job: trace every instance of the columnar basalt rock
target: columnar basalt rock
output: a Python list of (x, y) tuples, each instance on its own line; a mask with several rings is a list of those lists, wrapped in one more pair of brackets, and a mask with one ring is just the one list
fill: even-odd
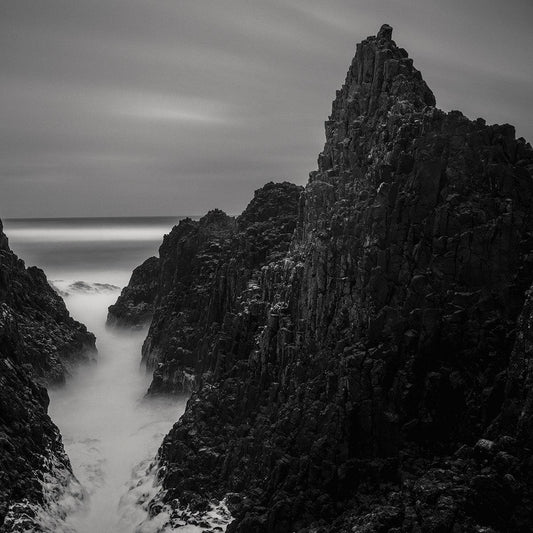
[(188, 391), (193, 387), (196, 372), (205, 369), (205, 333), (211, 324), (219, 324), (228, 293), (216, 292), (212, 301), (212, 287), (226, 284), (225, 272), (220, 270), (231, 258), (230, 240), (235, 230), (235, 220), (219, 210), (212, 210), (197, 222), (187, 219), (181, 221), (163, 241), (160, 250), (160, 283), (155, 314), (142, 349), (144, 362), (149, 370), (154, 371), (154, 381), (151, 388), (153, 392), (177, 392)]
[(245, 211), (237, 218), (231, 217), (219, 210), (213, 210), (198, 221), (187, 219), (181, 221), (164, 239), (159, 251), (160, 257), (149, 260), (135, 270), (130, 282), (115, 305), (109, 308), (108, 323), (135, 326), (139, 322), (137, 310), (153, 306), (155, 311), (143, 348), (143, 360), (154, 376), (150, 392), (182, 392), (194, 389), (200, 376), (214, 371), (221, 361), (217, 354), (222, 349), (225, 338), (235, 333), (226, 331), (236, 320), (234, 310), (241, 293), (251, 290), (257, 283), (261, 267), (270, 261), (285, 256), (296, 224), (299, 198), (302, 188), (288, 182), (270, 183), (259, 189)]
[(58, 493), (71, 481), (70, 464), (65, 454), (59, 432), (47, 414), (48, 396), (43, 384), (62, 382), (71, 367), (81, 361), (91, 360), (95, 354), (95, 338), (85, 327), (71, 318), (62, 299), (48, 284), (42, 271), (34, 267), (27, 268), (10, 249), (0, 221), (0, 532), (39, 530), (34, 520), (37, 506), (45, 504), (46, 492), (43, 485), (55, 485)]
[[(326, 129), (326, 144), (301, 198), (295, 234), (286, 257), (274, 258), (234, 300), (231, 312), (226, 312), (215, 340), (201, 355), (211, 368), (189, 402), (185, 413), (165, 439), (159, 453), (161, 491), (151, 504), (152, 515), (164, 508), (170, 519), (182, 505), (200, 509), (224, 496), (235, 519), (227, 531), (242, 533), (377, 531), (529, 531), (533, 524), (530, 427), (530, 306), (524, 307), (525, 295), (533, 280), (533, 150), (523, 139), (516, 139), (512, 125), (487, 126), (483, 120), (471, 121), (456, 111), (447, 114), (435, 108), (435, 99), (405, 50), (394, 43), (390, 26), (383, 26), (378, 34), (360, 43), (342, 89), (338, 91)], [(221, 270), (229, 263), (225, 253), (211, 257)], [(167, 291), (179, 286), (176, 278)]]

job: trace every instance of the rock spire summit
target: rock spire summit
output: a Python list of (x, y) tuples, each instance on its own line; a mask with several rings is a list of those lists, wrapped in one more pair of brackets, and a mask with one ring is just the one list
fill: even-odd
[(380, 40), (384, 40), (389, 41), (392, 39), (392, 35), (393, 29), (390, 25), (386, 24), (383, 24), (380, 29), (377, 35), (377, 39)]

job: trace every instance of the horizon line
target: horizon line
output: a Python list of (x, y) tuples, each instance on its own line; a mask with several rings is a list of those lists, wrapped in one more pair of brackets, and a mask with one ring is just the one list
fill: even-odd
[(77, 220), (118, 219), (131, 218), (129, 219), (138, 218), (136, 219), (149, 218), (155, 219), (157, 218), (166, 219), (177, 218), (175, 219), (192, 218), (200, 218), (205, 215), (193, 215), (189, 214), (187, 215), (128, 215), (116, 216), (118, 215), (110, 216), (68, 216), (34, 217), (0, 217), (0, 220), (5, 221), (39, 220)]

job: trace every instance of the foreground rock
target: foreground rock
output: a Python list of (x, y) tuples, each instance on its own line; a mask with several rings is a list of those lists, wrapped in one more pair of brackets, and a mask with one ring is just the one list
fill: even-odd
[[(524, 532), (533, 529), (531, 360), (531, 303), (525, 296), (533, 281), (533, 149), (508, 126), (487, 126), (483, 120), (471, 121), (458, 112), (445, 113), (435, 108), (435, 99), (405, 50), (393, 43), (391, 27), (383, 26), (377, 36), (360, 43), (342, 89), (338, 91), (326, 129), (326, 145), (300, 201), (297, 229), (287, 256), (263, 266), (246, 288), (214, 276), (231, 268), (227, 248), (215, 246), (209, 252), (207, 278), (225, 281), (209, 284), (209, 299), (189, 300), (188, 287), (201, 279), (194, 270), (188, 278), (169, 276), (163, 290), (174, 301), (187, 297), (187, 315), (207, 315), (207, 301), (219, 302), (216, 318), (184, 322), (189, 338), (201, 337), (210, 321), (217, 324), (208, 344), (183, 356), (181, 338), (164, 352), (208, 368), (183, 417), (165, 438), (159, 454), (161, 492), (151, 503), (151, 515), (171, 524), (180, 509), (207, 510), (212, 502), (224, 499), (234, 519), (228, 530), (233, 533), (332, 532)], [(169, 307), (158, 320), (179, 323), (182, 309)], [(185, 246), (176, 260), (191, 261)], [(156, 337), (147, 338), (149, 355)], [(231, 234), (231, 221), (220, 227)], [(189, 224), (182, 234), (197, 231)]]
[(70, 317), (63, 301), (49, 285), (43, 272), (35, 267), (25, 268), (24, 264), (10, 249), (0, 221), (0, 532), (31, 530), (39, 531), (39, 512), (46, 512), (51, 490), (58, 499), (65, 490), (79, 490), (71, 474), (70, 464), (64, 452), (59, 431), (47, 415), (48, 395), (42, 383), (61, 383), (73, 364), (93, 359), (95, 351), (95, 338), (85, 327)]

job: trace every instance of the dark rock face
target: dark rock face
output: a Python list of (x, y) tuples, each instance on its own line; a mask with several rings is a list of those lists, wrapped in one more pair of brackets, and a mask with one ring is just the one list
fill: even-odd
[(43, 272), (35, 267), (25, 268), (24, 264), (10, 249), (0, 221), (0, 531), (15, 531), (19, 527), (37, 527), (32, 521), (33, 504), (44, 504), (43, 480), (58, 486), (68, 482), (70, 476), (70, 464), (64, 452), (59, 431), (47, 415), (48, 397), (46, 390), (40, 383), (62, 382), (69, 367), (76, 362), (93, 358), (95, 351), (95, 338), (85, 327), (70, 317), (63, 301), (49, 285)]
[[(182, 220), (164, 239), (159, 251), (161, 265), (159, 295), (156, 304), (156, 311), (142, 349), (143, 361), (149, 369), (154, 371), (151, 392), (178, 392), (190, 390), (194, 387), (196, 373), (208, 369), (205, 354), (207, 350), (205, 334), (212, 323), (215, 330), (222, 317), (230, 292), (223, 289), (227, 282), (224, 268), (231, 260), (231, 241), (235, 231), (235, 220), (219, 210), (213, 210), (197, 222), (189, 219)], [(212, 301), (212, 285), (222, 286), (222, 290), (215, 293), (216, 300)]]
[(133, 271), (129, 284), (122, 291), (116, 303), (108, 308), (107, 326), (142, 328), (149, 324), (152, 318), (154, 311), (154, 305), (157, 294), (159, 266), (159, 259), (155, 257), (151, 257)]
[(527, 298), (518, 323), (514, 348), (507, 375), (504, 406), (492, 429), (491, 433), (495, 435), (503, 431), (509, 434), (516, 434), (521, 442), (531, 445), (533, 441), (533, 368), (530, 362), (533, 354), (533, 284), (527, 294)]
[(9, 248), (7, 239), (3, 233), (0, 223), (1, 244), (0, 251), (0, 301), (16, 323), (23, 346), (20, 363), (30, 365), (35, 375), (46, 384), (62, 383), (71, 367), (81, 362), (93, 360), (96, 352), (94, 335), (86, 330), (85, 326), (71, 318), (63, 300), (49, 284), (43, 271), (36, 267), (26, 268), (23, 261), (16, 256)]
[[(405, 51), (394, 44), (390, 27), (386, 26), (360, 44), (342, 89), (338, 91), (326, 129), (326, 145), (300, 201), (297, 229), (287, 255), (264, 266), (244, 291), (226, 282), (211, 283), (210, 301), (225, 302), (233, 297), (233, 307), (206, 307), (206, 300), (191, 301), (189, 313), (217, 309), (216, 321), (223, 324), (215, 340), (199, 356), (211, 369), (189, 401), (185, 414), (166, 437), (160, 451), (162, 492), (152, 501), (152, 514), (186, 505), (200, 509), (225, 496), (235, 519), (227, 531), (243, 533), (253, 532), (530, 531), (533, 524), (531, 457), (531, 301), (524, 306), (525, 294), (533, 280), (533, 152), (530, 145), (515, 136), (512, 126), (486, 126), (483, 120), (471, 121), (458, 112), (445, 113), (435, 108), (435, 99)], [(208, 264), (216, 263), (216, 272), (226, 271), (233, 260), (213, 247)], [(183, 294), (181, 275), (168, 283), (166, 293)], [(194, 322), (188, 321), (190, 336), (200, 335)], [(180, 320), (168, 311), (157, 320)], [(196, 231), (190, 223), (179, 231)], [(168, 354), (183, 344), (168, 345)]]
[(111, 306), (108, 322), (136, 325), (139, 321), (134, 309), (154, 306), (156, 310), (143, 349), (143, 360), (154, 373), (150, 392), (178, 392), (194, 389), (198, 376), (214, 371), (219, 361), (218, 352), (222, 349), (223, 333), (235, 319), (232, 312), (242, 292), (256, 285), (261, 267), (270, 261), (285, 256), (296, 224), (301, 187), (286, 183), (270, 183), (259, 189), (243, 214), (235, 219), (218, 210), (212, 211), (198, 221), (183, 219), (164, 239), (160, 251), (160, 259), (149, 260), (135, 270), (132, 279), (115, 305)]
[(4, 304), (0, 304), (0, 531), (5, 532), (17, 531), (15, 525), (22, 520), (25, 525), (35, 527), (31, 520), (33, 505), (42, 505), (46, 502), (42, 484), (46, 477), (55, 476), (58, 470), (70, 474), (70, 464), (64, 450), (59, 432), (47, 414), (48, 396), (45, 388), (33, 379), (30, 372), (20, 361), (24, 344), (16, 325), (16, 321)]

